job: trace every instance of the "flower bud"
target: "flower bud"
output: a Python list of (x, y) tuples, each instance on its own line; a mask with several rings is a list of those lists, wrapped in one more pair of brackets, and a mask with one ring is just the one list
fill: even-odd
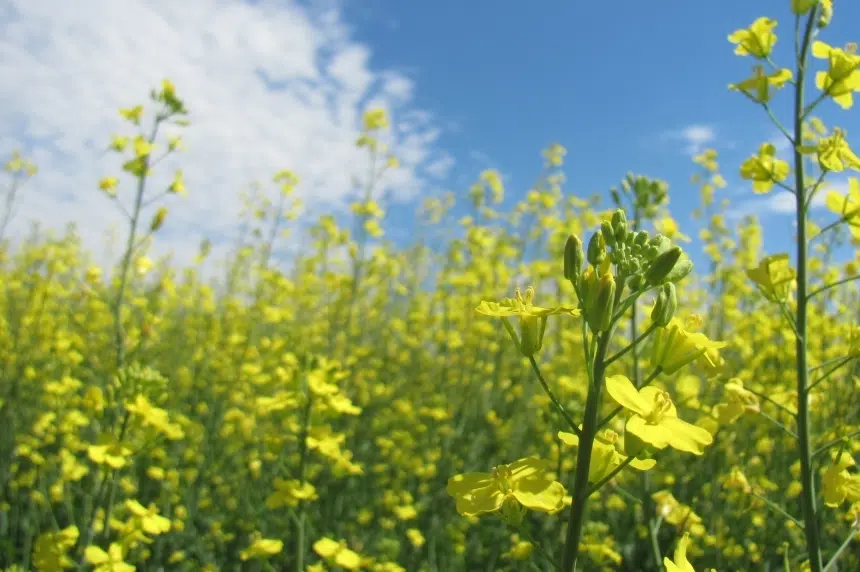
[(586, 309), (586, 319), (593, 332), (599, 332), (608, 330), (613, 316), (616, 287), (615, 280), (611, 273), (606, 273), (601, 276), (597, 284), (596, 291)]
[(639, 230), (641, 231), (636, 232), (634, 236), (634, 242), (633, 240), (635, 246), (639, 246), (641, 248), (645, 246), (648, 240), (648, 232), (643, 230)]
[(603, 234), (599, 232), (597, 232), (592, 235), (587, 248), (587, 260), (592, 265), (598, 265), (606, 256), (606, 247)]
[(657, 325), (663, 327), (667, 326), (673, 317), (677, 307), (677, 295), (675, 285), (670, 282), (663, 285), (662, 289), (658, 295), (650, 316), (652, 321)]
[(617, 228), (619, 225), (624, 224), (626, 225), (627, 221), (625, 211), (622, 209), (618, 209), (613, 212), (612, 218), (612, 224), (613, 228)]
[(578, 236), (571, 234), (566, 241), (564, 253), (564, 278), (572, 282), (577, 280), (582, 270), (585, 260), (585, 256), (582, 243)]
[(604, 220), (601, 224), (601, 232), (603, 236), (605, 243), (609, 246), (615, 246), (616, 242), (615, 233), (614, 229), (610, 222)]
[(655, 236), (648, 242), (649, 246), (653, 246), (656, 247), (658, 256), (667, 250), (671, 247), (671, 240), (664, 235), (659, 234)]
[(659, 255), (650, 265), (645, 274), (645, 278), (648, 283), (652, 285), (656, 285), (661, 283), (665, 280), (667, 276), (674, 268), (681, 256), (682, 252), (681, 247), (674, 246)]
[(822, 1), (820, 3), (820, 10), (817, 22), (817, 27), (820, 29), (826, 28), (830, 23), (833, 13), (832, 2)]
[(693, 268), (693, 262), (688, 258), (678, 262), (675, 266), (668, 274), (665, 279), (672, 283), (676, 283), (680, 281), (690, 274)]

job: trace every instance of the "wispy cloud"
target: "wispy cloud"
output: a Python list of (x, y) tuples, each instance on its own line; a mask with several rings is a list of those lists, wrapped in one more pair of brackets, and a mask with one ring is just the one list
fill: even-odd
[[(766, 216), (771, 215), (794, 215), (796, 211), (796, 198), (794, 194), (780, 190), (775, 190), (766, 195), (740, 201), (727, 211), (726, 217), (734, 221), (748, 215)], [(844, 194), (848, 192), (848, 179), (840, 179), (826, 184), (815, 195), (810, 205), (813, 211), (821, 210), (825, 205), (826, 196), (831, 190)], [(752, 195), (752, 190), (747, 191)]]
[(663, 139), (681, 142), (685, 153), (692, 156), (700, 153), (706, 148), (714, 143), (717, 137), (715, 129), (711, 126), (702, 124), (692, 124), (680, 129), (667, 131), (661, 135)]
[(373, 68), (369, 47), (354, 41), (334, 2), (300, 4), (293, 0), (123, 0), (82, 0), (58, 3), (51, 0), (0, 0), (0, 158), (19, 146), (39, 164), (40, 174), (29, 186), (13, 231), (22, 232), (30, 220), (38, 218), (54, 228), (76, 220), (89, 247), (101, 245), (105, 229), (118, 220), (116, 209), (96, 190), (99, 178), (121, 172), (118, 157), (102, 153), (112, 134), (129, 132), (115, 110), (139, 103), (167, 76), (188, 105), (192, 125), (184, 132), (188, 148), (173, 164), (160, 165), (152, 184), (163, 189), (176, 166), (184, 168), (189, 199), (170, 201), (170, 212), (158, 250), (174, 249), (179, 260), (191, 258), (201, 235), (228, 236), (234, 231), (240, 205), (239, 192), (253, 180), (266, 180), (279, 169), (294, 169), (303, 180), (298, 191), (309, 207), (339, 205), (353, 192), (352, 177), (366, 172), (366, 154), (354, 147), (362, 110), (370, 104), (386, 107), (397, 125), (389, 140), (402, 165), (386, 175), (383, 190), (399, 201), (414, 197), (429, 185), (423, 173), (444, 177), (448, 160), (437, 151), (440, 130), (433, 115), (413, 107), (414, 82), (397, 70)]

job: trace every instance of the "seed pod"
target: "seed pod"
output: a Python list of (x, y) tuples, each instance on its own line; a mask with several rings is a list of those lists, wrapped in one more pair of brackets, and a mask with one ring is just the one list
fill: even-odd
[(606, 273), (601, 276), (597, 285), (595, 294), (586, 309), (586, 319), (590, 327), (593, 332), (600, 332), (608, 330), (610, 325), (614, 310), (614, 303), (616, 288), (615, 280), (611, 273)]
[(645, 278), (648, 283), (652, 285), (656, 285), (662, 283), (673, 269), (681, 257), (682, 251), (680, 247), (675, 246), (660, 254), (651, 264), (645, 274)]
[(675, 285), (671, 282), (664, 284), (658, 296), (654, 307), (651, 313), (651, 319), (654, 324), (663, 327), (667, 326), (671, 320), (677, 308), (677, 295)]
[(582, 242), (575, 234), (571, 234), (566, 241), (564, 252), (564, 278), (572, 282), (575, 281), (579, 276), (584, 265), (585, 259)]

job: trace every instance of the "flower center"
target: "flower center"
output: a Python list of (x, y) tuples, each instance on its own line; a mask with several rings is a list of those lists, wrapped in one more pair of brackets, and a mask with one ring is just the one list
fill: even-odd
[(672, 402), (668, 392), (662, 391), (655, 395), (653, 408), (649, 414), (645, 417), (645, 421), (649, 424), (654, 425), (659, 424), (670, 410), (672, 406)]
[(499, 489), (502, 493), (507, 495), (511, 490), (511, 484), (510, 480), (512, 476), (512, 472), (508, 467), (503, 465), (504, 466), (495, 467), (492, 472), (493, 477)]

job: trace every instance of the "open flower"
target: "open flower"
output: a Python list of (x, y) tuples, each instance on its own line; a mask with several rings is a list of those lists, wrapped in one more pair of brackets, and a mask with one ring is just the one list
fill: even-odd
[(637, 390), (630, 380), (621, 374), (606, 377), (606, 389), (610, 396), (624, 408), (634, 413), (626, 424), (626, 431), (634, 436), (658, 449), (662, 449), (668, 446), (679, 450), (701, 455), (705, 447), (713, 442), (713, 438), (707, 430), (679, 419), (676, 409), (668, 393), (655, 387), (650, 386)]
[[(629, 458), (626, 454), (617, 450), (615, 444), (618, 439), (618, 435), (609, 429), (596, 436), (593, 446), (589, 471), (589, 482), (596, 483), (600, 481)], [(628, 464), (635, 469), (643, 471), (651, 469), (657, 462), (653, 459), (634, 459)], [(574, 434), (560, 431), (557, 436), (567, 446), (578, 447), (578, 437)]]
[(500, 465), (494, 468), (491, 473), (480, 472), (457, 475), (449, 479), (446, 490), (456, 501), (457, 511), (464, 516), (475, 516), (500, 510), (506, 501), (513, 500), (528, 509), (544, 512), (552, 512), (562, 506), (565, 490), (562, 484), (549, 478), (546, 473), (549, 469), (549, 463), (538, 458), (530, 457), (505, 465)]
[(654, 367), (660, 367), (664, 373), (670, 375), (676, 372), (681, 368), (697, 360), (701, 360), (708, 370), (715, 368), (719, 365), (719, 355), (717, 350), (726, 346), (726, 343), (710, 340), (704, 334), (690, 331), (681, 324), (680, 320), (674, 317), (666, 327), (660, 327), (655, 331), (651, 357), (651, 362)]
[(782, 182), (787, 178), (790, 172), (790, 167), (787, 162), (776, 157), (776, 148), (772, 143), (766, 142), (761, 145), (757, 154), (744, 161), (741, 165), (740, 172), (743, 179), (753, 181), (753, 193), (760, 194), (769, 192), (775, 182)]
[(746, 271), (748, 277), (757, 284), (766, 298), (773, 302), (785, 301), (796, 278), (796, 273), (790, 265), (788, 253), (780, 253), (763, 258), (757, 268), (751, 268)]
[[(535, 292), (532, 287), (527, 287), (524, 297), (517, 288), (515, 298), (506, 298), (501, 303), (482, 301), (476, 309), (477, 313), (493, 317), (501, 317), (518, 350), (526, 357), (531, 357), (541, 349), (548, 316), (555, 314), (565, 314), (576, 316), (580, 314), (578, 308), (570, 305), (564, 305), (551, 308), (547, 308), (536, 306), (532, 302)], [(508, 318), (512, 316), (519, 316), (520, 332), (518, 336)]]
[(673, 560), (671, 560), (667, 557), (664, 557), (664, 563), (667, 572), (696, 572), (686, 557), (686, 552), (689, 541), (689, 533), (685, 533), (676, 546)]
[(748, 390), (744, 388), (741, 380), (737, 378), (732, 378), (726, 383), (724, 387), (726, 398), (726, 402), (720, 403), (714, 406), (714, 414), (720, 424), (728, 424), (735, 421), (746, 412), (758, 412), (760, 408), (758, 397)]
[(849, 109), (853, 104), (852, 92), (860, 90), (860, 56), (856, 52), (856, 44), (842, 49), (831, 46), (821, 41), (815, 41), (812, 45), (812, 55), (817, 58), (828, 60), (828, 70), (817, 72), (815, 79), (817, 88), (829, 95), (842, 109)]
[(736, 44), (735, 55), (750, 55), (759, 59), (766, 59), (770, 54), (776, 42), (777, 38), (773, 31), (777, 24), (775, 20), (764, 17), (760, 17), (753, 22), (748, 28), (735, 31), (727, 37), (731, 43)]
[(836, 507), (846, 500), (850, 502), (860, 501), (860, 475), (849, 473), (848, 469), (856, 464), (853, 458), (847, 451), (841, 451), (831, 464), (827, 466), (822, 475), (822, 488), (825, 504), (831, 507)]

